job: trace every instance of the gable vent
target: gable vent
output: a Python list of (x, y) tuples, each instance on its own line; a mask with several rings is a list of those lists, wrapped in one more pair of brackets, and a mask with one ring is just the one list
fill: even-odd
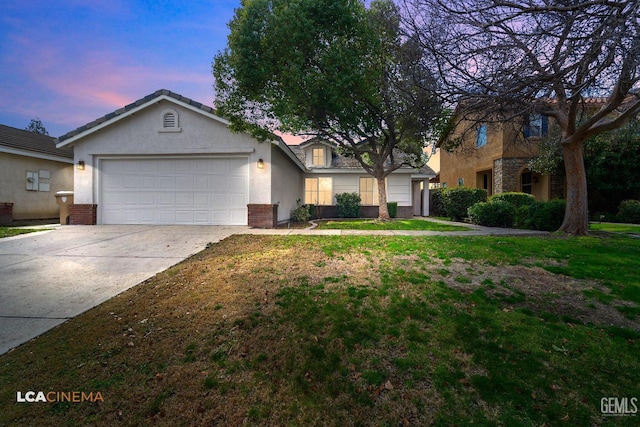
[(166, 128), (173, 128), (177, 127), (176, 119), (176, 115), (171, 112), (169, 112), (164, 114), (163, 119), (163, 127)]

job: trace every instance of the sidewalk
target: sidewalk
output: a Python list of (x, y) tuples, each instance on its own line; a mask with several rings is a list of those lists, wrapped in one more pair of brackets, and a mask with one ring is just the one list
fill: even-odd
[(372, 235), (395, 236), (535, 236), (548, 235), (549, 232), (534, 230), (528, 230), (508, 228), (486, 227), (471, 224), (441, 220), (432, 218), (414, 217), (414, 219), (418, 219), (445, 224), (465, 227), (471, 229), (466, 231), (433, 231), (411, 230), (346, 230), (316, 229), (315, 225), (302, 229), (249, 229), (242, 231), (236, 234), (267, 235), (314, 235), (323, 236)]

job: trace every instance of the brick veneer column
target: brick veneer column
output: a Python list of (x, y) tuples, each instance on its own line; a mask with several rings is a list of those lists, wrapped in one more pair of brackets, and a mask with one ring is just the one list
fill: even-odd
[(95, 225), (97, 222), (97, 205), (93, 204), (72, 204), (70, 207), (70, 214), (69, 225)]
[(278, 208), (278, 204), (248, 204), (248, 226), (255, 228), (277, 228)]
[(0, 224), (9, 224), (13, 221), (12, 212), (13, 203), (0, 203)]

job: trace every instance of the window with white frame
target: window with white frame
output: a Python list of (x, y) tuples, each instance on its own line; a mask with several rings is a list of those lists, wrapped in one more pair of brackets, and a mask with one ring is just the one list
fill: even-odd
[(322, 147), (312, 148), (312, 165), (315, 166), (325, 166), (325, 149)]
[(332, 178), (328, 177), (319, 177), (317, 178), (305, 178), (305, 204), (324, 205), (332, 205)]
[(359, 194), (361, 198), (361, 205), (377, 205), (378, 203), (377, 191), (376, 190), (377, 186), (377, 182), (375, 178), (371, 177), (360, 177), (359, 182)]

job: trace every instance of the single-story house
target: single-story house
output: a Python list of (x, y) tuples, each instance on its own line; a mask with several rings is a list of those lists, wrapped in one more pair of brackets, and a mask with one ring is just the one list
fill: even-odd
[[(328, 215), (334, 216), (335, 194), (346, 192), (360, 192), (370, 215), (377, 198), (373, 179), (359, 166), (337, 154), (333, 144), (316, 140), (306, 142), (299, 146), (289, 146), (277, 137), (268, 142), (260, 142), (248, 134), (229, 131), (227, 120), (217, 116), (212, 108), (167, 90), (160, 90), (58, 138), (58, 148), (73, 147), (75, 159), (74, 182), (75, 197), (70, 220), (72, 224), (178, 224), (245, 225), (269, 228), (288, 220), (298, 200), (326, 207)], [(388, 200), (398, 202), (399, 216), (420, 215), (428, 211), (428, 182), (435, 174), (428, 168), (418, 170), (406, 167), (396, 171), (387, 178)], [(422, 188), (426, 188), (427, 196), (421, 197)]]
[(58, 191), (73, 190), (73, 151), (70, 147), (56, 148), (55, 139), (51, 137), (3, 125), (0, 125), (0, 201), (0, 222), (9, 223), (13, 220), (46, 219), (59, 217), (59, 209), (55, 195)]

